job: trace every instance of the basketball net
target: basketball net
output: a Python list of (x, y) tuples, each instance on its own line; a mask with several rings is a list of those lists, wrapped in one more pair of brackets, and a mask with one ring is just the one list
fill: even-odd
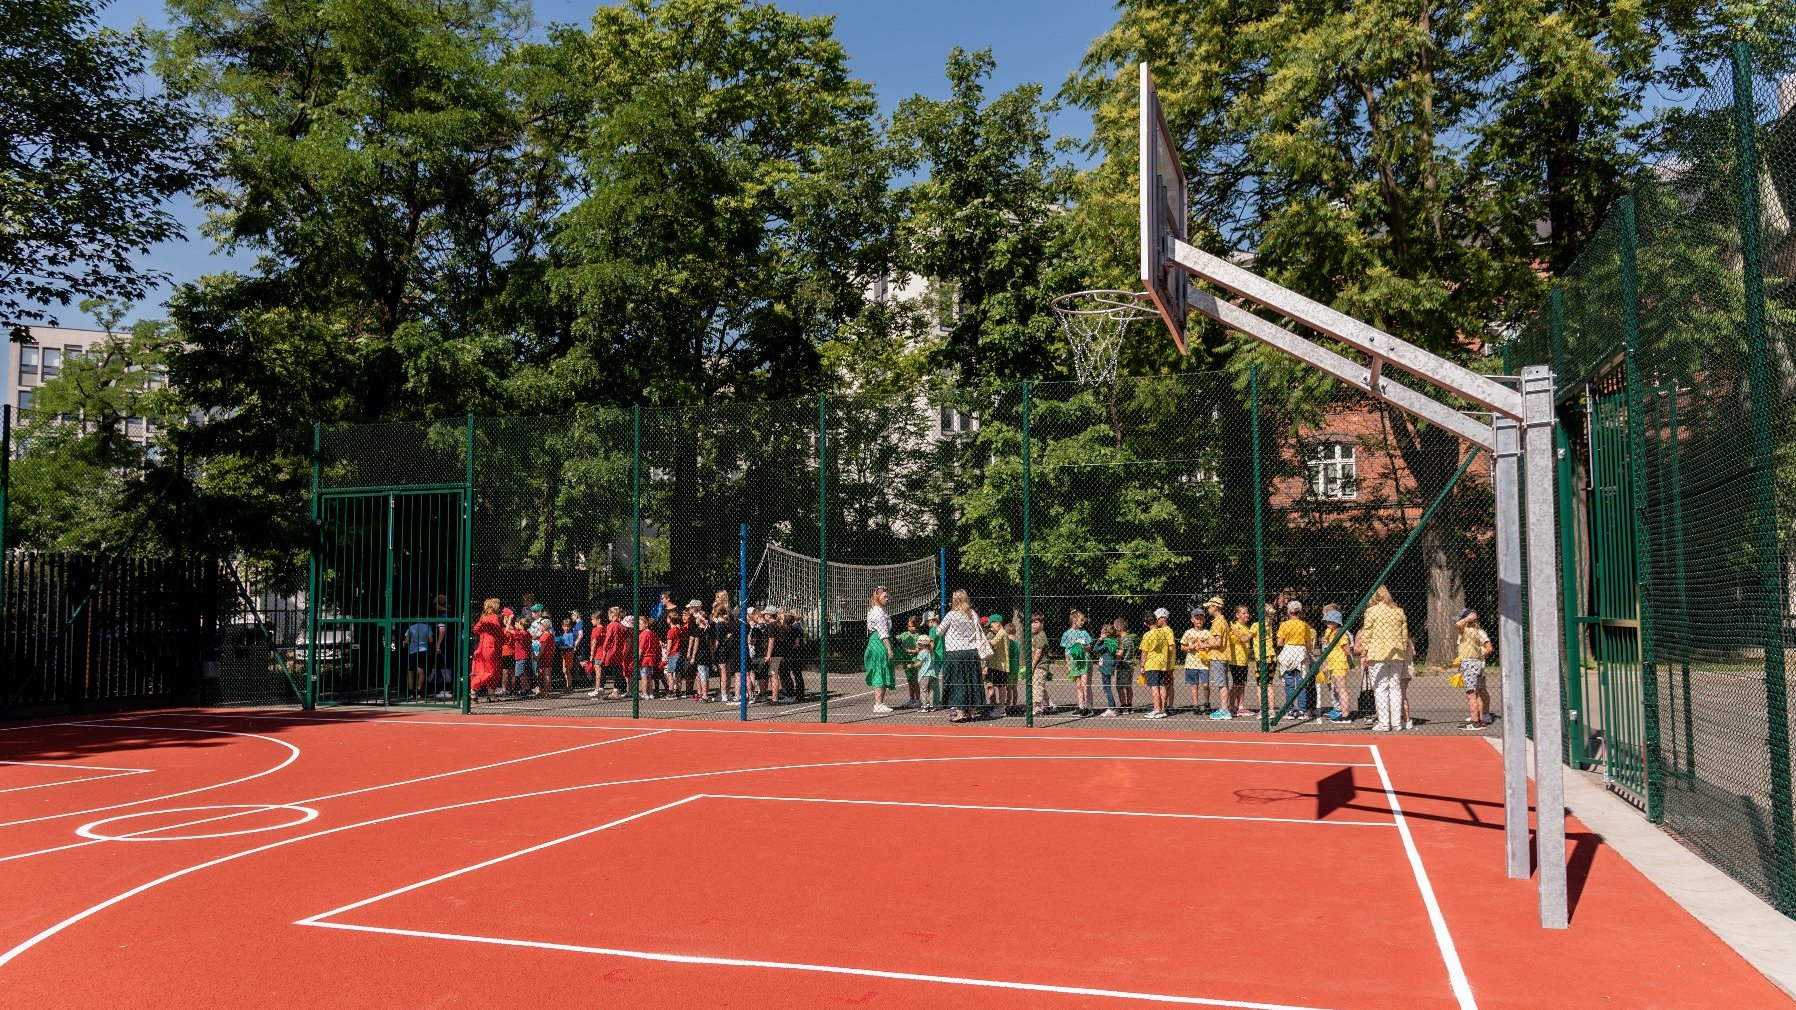
[(1131, 324), (1138, 320), (1156, 315), (1144, 295), (1138, 292), (1104, 289), (1094, 289), (1065, 294), (1052, 299), (1051, 307), (1059, 319), (1071, 353), (1074, 373), (1080, 382), (1090, 386), (1112, 385), (1117, 378), (1121, 343)]

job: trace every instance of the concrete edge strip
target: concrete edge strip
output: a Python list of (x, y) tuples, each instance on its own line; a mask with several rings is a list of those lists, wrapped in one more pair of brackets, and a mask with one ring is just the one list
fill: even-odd
[[(1583, 772), (1565, 776), (1566, 808), (1625, 860), (1781, 990), (1796, 1001), (1796, 921), (1782, 915), (1762, 899), (1649, 821), (1636, 809), (1607, 791)], [(1484, 738), (1501, 754), (1501, 739)], [(1530, 779), (1534, 772), (1533, 754), (1529, 747), (1528, 768)]]

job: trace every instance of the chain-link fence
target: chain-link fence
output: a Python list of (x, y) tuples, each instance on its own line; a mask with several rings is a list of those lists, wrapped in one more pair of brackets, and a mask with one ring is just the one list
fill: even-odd
[[(975, 718), (1045, 726), (1095, 719), (1168, 719), (1189, 728), (1365, 729), (1374, 714), (1353, 635), (1372, 590), (1383, 584), (1409, 616), (1405, 725), (1419, 730), (1470, 730), (1468, 695), (1495, 697), (1496, 659), (1484, 685), (1460, 683), (1461, 611), (1495, 616), (1489, 457), (1374, 400), (1305, 374), (1272, 396), (1253, 371), (1123, 379), (1105, 386), (1043, 383), (656, 409), (595, 409), (578, 415), (327, 428), (319, 434), (314, 670), (320, 701), (473, 705), (624, 717), (936, 722)], [(950, 642), (958, 593), (978, 625)]]
[(1743, 44), (1697, 103), (1668, 117), (1653, 162), (1559, 283), (1514, 350), (1519, 363), (1552, 363), (1558, 373), (1568, 514), (1566, 555), (1568, 692), (1578, 692), (1567, 756), (1600, 768), (1611, 787), (1784, 911), (1796, 915), (1796, 823), (1792, 822), (1789, 686), (1790, 628), (1796, 605), (1791, 534), (1796, 528), (1796, 212), (1796, 82), (1787, 59), (1755, 70)]

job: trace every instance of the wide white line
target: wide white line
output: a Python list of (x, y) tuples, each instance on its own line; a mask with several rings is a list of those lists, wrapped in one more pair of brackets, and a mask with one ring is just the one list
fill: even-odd
[(446, 880), (489, 867), (603, 831), (618, 827), (704, 798), (704, 794), (696, 794), (563, 836), (444, 873), (296, 921), (295, 925), (315, 925), (320, 920), (329, 918)]
[(555, 943), (317, 921), (302, 921), (298, 924), (350, 931), (602, 955), (656, 962), (785, 970), (1008, 990), (1090, 997), (1100, 997), (1156, 1003), (1230, 1008), (1234, 1010), (1321, 1010), (1316, 1008), (1283, 1004), (988, 979), (983, 979), (828, 965), (674, 954)]
[[(658, 735), (666, 731), (656, 730), (603, 741), (410, 779), (292, 801), (288, 804), (266, 804), (265, 807), (299, 806), (475, 772)], [(259, 811), (242, 809), (233, 812), (101, 838), (9, 855), (0, 856), (0, 863), (108, 842), (132, 839), (138, 836), (175, 830), (244, 816)], [(146, 816), (157, 811), (145, 811)]]
[[(1205, 736), (1165, 737), (1125, 734), (1092, 736), (1058, 733), (1049, 728), (1041, 732), (1022, 730), (1016, 733), (930, 732), (897, 733), (859, 729), (857, 723), (846, 732), (835, 733), (824, 730), (761, 729), (769, 723), (755, 722), (753, 728), (692, 727), (688, 726), (669, 727), (669, 732), (684, 733), (750, 735), (758, 734), (832, 738), (872, 737), (902, 739), (1000, 740), (1005, 741), (1041, 740), (1116, 743), (1167, 743), (1235, 746), (1343, 748), (1364, 751), (1370, 744), (1321, 741), (1233, 739)], [(193, 718), (221, 718), (323, 723), (365, 723), (369, 724), (552, 729), (590, 731), (626, 729), (639, 720), (624, 720), (622, 727), (595, 719), (592, 724), (566, 723), (559, 724), (483, 721), (485, 717), (471, 716), (457, 721), (405, 716), (309, 716), (276, 714), (191, 712), (179, 714)], [(843, 727), (849, 724), (829, 723), (822, 727)]]
[(1429, 917), (1433, 932), (1445, 964), (1450, 983), (1461, 1010), (1476, 1010), (1477, 1006), (1468, 980), (1431, 884), (1401, 808), (1400, 803), (1385, 767), (1379, 747), (1373, 744), (1369, 748), (1385, 793), (1389, 800), (1399, 834)]
[(408, 818), (511, 801), (596, 789), (720, 776), (815, 769), (993, 760), (1102, 760), (1187, 761), (1203, 759), (1145, 756), (1116, 757), (1102, 756), (1056, 758), (998, 755), (883, 759), (747, 767), (580, 784), (462, 802), (383, 816), (272, 842), (188, 866), (139, 885), (63, 919), (0, 954), (1, 968), (33, 947), (96, 914), (140, 894), (193, 873), (273, 849), (343, 832)]
[(859, 799), (728, 794), (705, 794), (705, 798), (829, 804), (861, 805), (956, 810), (1032, 813), (1224, 821), (1262, 822), (1319, 825), (1340, 825), (1394, 827), (1395, 821), (1333, 820), (1182, 813), (987, 805), (977, 805)]
[(208, 785), (173, 793), (76, 811), (15, 820), (0, 823), (1, 828), (83, 815), (173, 799), (247, 782), (279, 771), (297, 760), (301, 752), (299, 747), (275, 738), (258, 734), (224, 730), (177, 727), (133, 725), (116, 725), (99, 721), (85, 721), (48, 724), (59, 726), (91, 726), (104, 729), (119, 730), (123, 729), (220, 735), (259, 739), (287, 748), (290, 754), (278, 764), (262, 771), (225, 782)]

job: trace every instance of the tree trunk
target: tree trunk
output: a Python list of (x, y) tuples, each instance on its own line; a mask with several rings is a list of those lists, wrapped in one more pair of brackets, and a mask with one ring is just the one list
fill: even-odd
[(1457, 631), (1454, 625), (1456, 616), (1465, 606), (1465, 595), (1458, 561), (1454, 554), (1451, 536), (1445, 528), (1436, 524), (1441, 520), (1437, 514), (1437, 519), (1424, 529), (1416, 547), (1422, 552), (1425, 567), (1426, 605), (1426, 658), (1429, 663), (1442, 664), (1451, 662), (1455, 655)]

